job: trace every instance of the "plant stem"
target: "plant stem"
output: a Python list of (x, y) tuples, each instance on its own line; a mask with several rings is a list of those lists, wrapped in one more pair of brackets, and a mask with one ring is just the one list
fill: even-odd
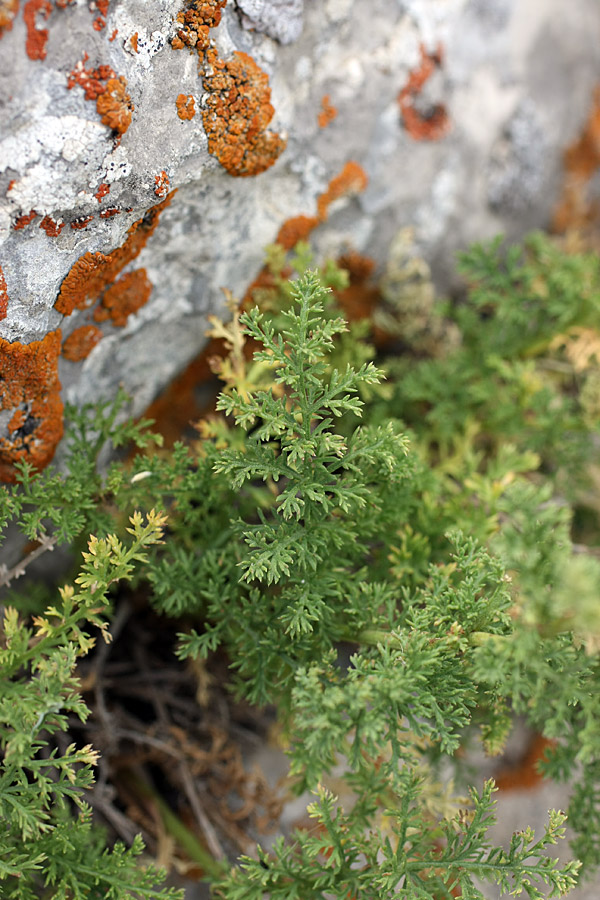
[(130, 770), (127, 777), (134, 788), (143, 796), (148, 799), (155, 805), (167, 832), (171, 835), (192, 860), (202, 867), (208, 881), (218, 881), (227, 873), (227, 867), (216, 860), (172, 811), (155, 789)]

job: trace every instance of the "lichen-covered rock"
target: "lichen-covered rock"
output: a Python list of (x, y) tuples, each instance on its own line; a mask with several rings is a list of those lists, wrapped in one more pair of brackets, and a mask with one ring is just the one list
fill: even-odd
[(21, 354), (34, 374), (0, 400), (0, 471), (6, 478), (15, 457), (45, 465), (60, 437), (61, 398), (83, 403), (111, 393), (120, 382), (132, 393), (139, 413), (202, 346), (207, 314), (222, 306), (222, 286), (242, 294), (260, 268), (263, 246), (277, 238), (287, 247), (309, 234), (321, 253), (360, 250), (382, 263), (393, 235), (402, 227), (413, 225), (415, 254), (427, 260), (438, 280), (448, 279), (455, 249), (502, 230), (512, 235), (548, 220), (559, 189), (562, 154), (585, 120), (600, 64), (600, 8), (595, 0), (569, 4), (556, 0), (337, 0), (303, 4), (297, 0), (0, 0), (0, 340), (0, 378)]

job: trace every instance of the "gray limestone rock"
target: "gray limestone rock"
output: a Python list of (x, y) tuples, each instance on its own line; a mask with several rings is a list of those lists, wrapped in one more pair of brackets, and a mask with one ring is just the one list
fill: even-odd
[[(192, 0), (26, 0), (0, 39), (0, 303), (8, 301), (0, 338), (27, 344), (61, 328), (63, 342), (84, 325), (99, 341), (81, 362), (62, 354), (58, 364), (64, 399), (81, 404), (113, 393), (120, 382), (132, 393), (137, 414), (202, 347), (207, 314), (223, 308), (222, 286), (241, 295), (261, 266), (263, 248), (290, 217), (316, 214), (318, 197), (350, 159), (361, 165), (369, 180), (365, 190), (342, 192), (313, 236), (319, 255), (352, 247), (383, 262), (393, 235), (402, 227), (414, 225), (416, 246), (441, 282), (448, 284), (456, 249), (503, 231), (515, 238), (527, 227), (546, 224), (557, 193), (564, 149), (579, 132), (588, 110), (600, 62), (600, 7), (595, 0), (485, 0), (325, 0), (303, 4), (297, 0), (228, 0), (207, 56), (198, 55), (177, 13)], [(274, 113), (266, 140), (277, 147), (259, 175), (235, 177), (236, 162), (224, 156), (223, 123), (213, 64), (218, 56), (241, 93), (268, 119), (267, 75)], [(324, 129), (317, 122), (324, 94), (337, 109), (337, 117)], [(2, 440), (17, 402), (4, 394), (0, 400)], [(68, 314), (64, 299), (76, 281), (80, 306)], [(131, 315), (111, 313), (108, 297), (130, 305)], [(159, 221), (150, 211), (176, 188)], [(245, 161), (259, 151), (243, 146)], [(443, 128), (434, 129), (435, 116), (443, 116)]]

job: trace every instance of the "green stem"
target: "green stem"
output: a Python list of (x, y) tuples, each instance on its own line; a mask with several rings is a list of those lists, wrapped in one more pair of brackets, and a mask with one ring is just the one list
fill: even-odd
[(190, 859), (199, 864), (207, 876), (206, 880), (215, 881), (222, 879), (227, 872), (227, 867), (218, 862), (198, 840), (195, 836), (180, 820), (172, 811), (159, 794), (147, 783), (130, 771), (128, 775), (128, 780), (141, 795), (150, 800), (156, 807), (166, 830), (176, 841), (179, 846), (186, 852)]

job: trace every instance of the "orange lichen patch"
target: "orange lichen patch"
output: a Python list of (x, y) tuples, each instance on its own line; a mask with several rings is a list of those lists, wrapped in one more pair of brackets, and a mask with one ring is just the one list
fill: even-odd
[[(226, 0), (191, 0), (175, 19), (181, 26), (171, 44), (174, 49), (187, 48), (198, 53), (204, 86), (207, 96), (202, 116), (208, 139), (208, 150), (232, 176), (250, 176), (260, 174), (272, 165), (286, 146), (287, 141), (278, 134), (266, 130), (274, 114), (268, 77), (252, 58), (245, 53), (237, 52), (226, 62), (220, 59), (210, 40), (210, 30), (220, 23)], [(177, 100), (178, 115), (182, 118), (192, 118), (182, 114), (184, 95), (180, 94)]]
[(598, 217), (598, 205), (590, 201), (587, 196), (587, 188), (590, 180), (600, 167), (600, 86), (595, 90), (591, 110), (580, 137), (568, 147), (564, 155), (564, 166), (565, 174), (562, 193), (553, 217), (553, 230), (559, 233), (563, 233), (571, 228), (579, 229), (589, 225)]
[(107, 82), (106, 89), (97, 99), (96, 104), (97, 111), (101, 116), (101, 123), (108, 126), (121, 136), (126, 132), (131, 123), (134, 107), (129, 96), (126, 91), (127, 85), (126, 79), (122, 76), (118, 78), (112, 78)]
[(320, 218), (313, 216), (299, 215), (286, 220), (281, 226), (277, 235), (275, 242), (287, 251), (293, 249), (299, 241), (305, 241), (311, 233), (320, 223)]
[(33, 60), (43, 60), (46, 56), (46, 46), (49, 34), (48, 30), (43, 28), (37, 29), (36, 22), (38, 14), (42, 14), (44, 21), (48, 19), (52, 11), (52, 5), (49, 0), (27, 0), (24, 7), (23, 16), (27, 31), (26, 44), (26, 52), (28, 57)]
[(94, 216), (92, 215), (79, 217), (69, 224), (72, 230), (80, 230), (86, 228), (89, 223), (93, 220)]
[(223, 341), (211, 339), (198, 356), (191, 361), (181, 374), (176, 377), (145, 411), (144, 416), (153, 419), (153, 429), (164, 437), (164, 447), (172, 448), (176, 441), (181, 440), (191, 421), (196, 421), (208, 413), (214, 411), (214, 405), (219, 391), (220, 383), (211, 370), (210, 360), (216, 355), (226, 355), (226, 349)]
[(175, 191), (172, 191), (162, 202), (149, 209), (143, 217), (135, 222), (128, 230), (128, 235), (124, 244), (107, 254), (100, 252), (85, 254), (77, 260), (63, 281), (54, 308), (63, 315), (70, 315), (75, 308), (82, 309), (94, 303), (115, 280), (125, 266), (138, 256), (158, 224), (160, 214), (171, 201)]
[(111, 0), (96, 0), (96, 7), (99, 13), (105, 18), (107, 17), (108, 13), (108, 8)]
[(543, 778), (538, 768), (538, 763), (544, 759), (545, 751), (555, 746), (555, 742), (539, 735), (534, 735), (521, 759), (514, 765), (503, 768), (495, 776), (496, 786), (501, 790), (526, 789), (536, 787)]
[(103, 198), (109, 194), (110, 190), (110, 185), (107, 183), (101, 183), (97, 191), (94, 195), (98, 202), (100, 203)]
[(331, 104), (329, 95), (324, 95), (321, 102), (321, 110), (317, 117), (318, 124), (320, 128), (325, 128), (335, 119), (338, 113), (336, 107)]
[(232, 58), (223, 64), (221, 69), (213, 69), (213, 74), (203, 76), (203, 84), (208, 94), (202, 116), (208, 139), (208, 149), (231, 175), (243, 177), (257, 175), (269, 168), (277, 159), (288, 142), (277, 133), (266, 130), (275, 112), (270, 102), (271, 94), (268, 77), (250, 56), (241, 52), (235, 52)]
[(155, 187), (154, 192), (156, 196), (160, 197), (164, 197), (168, 192), (170, 182), (166, 172), (162, 170), (159, 175), (155, 176)]
[(93, 21), (93, 28), (97, 31), (101, 31), (106, 25), (105, 19), (99, 16)]
[(138, 32), (136, 32), (131, 36), (130, 41), (130, 43), (135, 53), (138, 53)]
[(321, 222), (327, 219), (330, 205), (337, 200), (351, 193), (358, 193), (364, 190), (368, 183), (368, 177), (360, 165), (353, 161), (348, 161), (344, 166), (340, 174), (332, 178), (326, 191), (317, 200), (318, 217)]
[[(62, 410), (63, 406), (60, 397), (60, 383), (58, 379), (58, 359), (61, 342), (61, 331), (49, 332), (42, 340), (26, 344), (0, 339), (0, 410), (12, 413), (8, 425), (17, 427), (7, 432), (8, 436), (0, 438), (0, 481), (11, 483), (16, 481), (15, 462), (24, 459), (38, 469), (42, 469), (50, 462), (63, 432)], [(25, 413), (24, 419), (20, 411)]]
[(13, 230), (20, 230), (24, 229), (27, 225), (31, 224), (38, 214), (35, 210), (31, 210), (28, 214), (23, 214), (18, 216), (13, 226)]
[(112, 217), (121, 213), (120, 209), (116, 207), (108, 207), (100, 213), (100, 218), (108, 218)]
[(17, 430), (22, 427), (27, 418), (27, 412), (23, 409), (20, 408), (15, 411), (13, 415), (9, 421), (7, 427), (8, 432), (11, 433)]
[(209, 35), (210, 29), (219, 25), (222, 17), (222, 10), (226, 4), (227, 0), (191, 0), (186, 9), (182, 10), (177, 14), (176, 22), (182, 26), (178, 31), (177, 36), (171, 41), (173, 49), (182, 49), (186, 47), (196, 51), (200, 54), (206, 51), (210, 46)]
[(411, 137), (416, 140), (427, 141), (438, 140), (446, 135), (450, 126), (450, 120), (444, 104), (437, 104), (426, 114), (419, 112), (415, 107), (414, 102), (433, 73), (442, 65), (443, 57), (441, 44), (434, 53), (428, 54), (421, 44), (421, 64), (410, 73), (407, 83), (399, 92), (398, 99), (402, 119), (404, 126)]
[(123, 327), (127, 324), (128, 317), (137, 311), (146, 304), (151, 294), (153, 285), (147, 277), (146, 270), (142, 268), (123, 275), (105, 292), (100, 307), (94, 312), (94, 321), (99, 322), (111, 319), (114, 326)]
[(10, 30), (12, 27), (13, 21), (18, 11), (20, 0), (0, 0), (0, 39), (4, 32)]
[(108, 42), (112, 42), (116, 39), (118, 32), (118, 28), (115, 28), (112, 33), (108, 40), (110, 41)]
[(74, 330), (64, 341), (62, 347), (62, 356), (66, 359), (73, 362), (79, 362), (86, 358), (103, 337), (103, 333), (101, 329), (95, 325), (85, 325)]
[(176, 101), (177, 115), (182, 120), (192, 120), (196, 113), (194, 97), (191, 95), (186, 95), (181, 93), (177, 96)]
[(54, 221), (50, 216), (46, 215), (42, 220), (39, 227), (46, 232), (49, 237), (57, 237), (63, 229), (65, 223), (61, 221), (59, 222)]
[(2, 267), (0, 265), (0, 320), (5, 319), (7, 314), (9, 298), (5, 279)]
[(68, 75), (67, 80), (67, 85), (68, 89), (72, 89), (76, 84), (83, 88), (86, 100), (95, 100), (106, 91), (106, 85), (104, 82), (116, 77), (114, 70), (109, 65), (101, 65), (96, 68), (85, 69), (85, 64), (90, 57), (85, 52), (82, 58)]
[(380, 292), (371, 280), (375, 266), (375, 261), (354, 251), (341, 255), (337, 261), (338, 265), (347, 271), (349, 276), (349, 283), (348, 287), (335, 293), (348, 321), (354, 321), (366, 318), (371, 318), (374, 310), (381, 300)]

